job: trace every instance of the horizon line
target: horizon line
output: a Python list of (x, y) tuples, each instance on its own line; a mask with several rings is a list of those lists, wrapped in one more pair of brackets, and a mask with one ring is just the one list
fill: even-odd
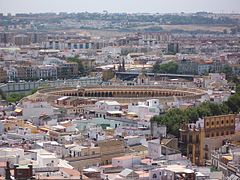
[(0, 13), (6, 16), (10, 14), (14, 16), (14, 15), (19, 14), (43, 14), (52, 13), (60, 15), (58, 14), (63, 13), (70, 14), (85, 13), (89, 13), (110, 14), (150, 14), (154, 15), (159, 14), (159, 15), (166, 14), (195, 14), (199, 13), (216, 14), (235, 14), (239, 14), (240, 16), (240, 12), (231, 11), (233, 12), (228, 11), (226, 12), (222, 11), (216, 12), (206, 11), (202, 11), (188, 12), (184, 11), (178, 12), (128, 12), (124, 11), (120, 12), (113, 11), (113, 12), (107, 10), (103, 10), (103, 11), (71, 11), (73, 12), (67, 11), (61, 11), (55, 12), (57, 11), (52, 11), (34, 12), (10, 12)]

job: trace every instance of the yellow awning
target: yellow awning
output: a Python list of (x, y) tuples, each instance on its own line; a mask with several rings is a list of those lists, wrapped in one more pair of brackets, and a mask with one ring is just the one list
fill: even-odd
[(14, 112), (18, 113), (21, 113), (22, 111), (23, 110), (18, 108), (14, 110), (16, 111)]
[(49, 129), (44, 127), (41, 127), (40, 130), (47, 131), (49, 131)]
[(127, 112), (128, 115), (138, 115), (134, 112)]
[(231, 156), (221, 156), (224, 158), (228, 160), (229, 161), (230, 161), (234, 158)]

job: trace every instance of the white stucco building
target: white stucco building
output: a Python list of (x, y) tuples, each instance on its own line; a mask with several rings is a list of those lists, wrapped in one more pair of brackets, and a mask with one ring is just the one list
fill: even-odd
[(144, 102), (133, 103), (128, 105), (128, 112), (132, 112), (136, 114), (137, 114), (140, 119), (149, 120), (150, 120), (150, 118), (156, 115), (159, 115), (162, 111), (163, 113), (164, 109), (162, 105), (161, 105), (159, 100), (157, 99), (151, 99)]
[(116, 101), (99, 101), (95, 104), (96, 108), (98, 108), (99, 110), (110, 111), (116, 111), (120, 110), (120, 104)]
[(140, 164), (141, 158), (142, 157), (136, 156), (128, 155), (130, 156), (124, 156), (112, 158), (112, 166), (115, 167), (131, 168), (133, 165), (137, 165)]
[(37, 152), (37, 158), (38, 166), (41, 167), (57, 167), (59, 162), (59, 159), (52, 153), (45, 151), (41, 151)]
[(157, 159), (161, 157), (162, 156), (161, 152), (161, 148), (160, 139), (156, 139), (156, 140), (149, 141), (148, 144), (148, 153), (149, 157), (153, 159)]
[(22, 115), (23, 119), (31, 119), (33, 117), (40, 117), (42, 115), (46, 115), (50, 116), (54, 115), (54, 107), (51, 106), (48, 102), (39, 100), (40, 101), (37, 100), (33, 101), (26, 101), (22, 102), (22, 103), (20, 107), (22, 108)]

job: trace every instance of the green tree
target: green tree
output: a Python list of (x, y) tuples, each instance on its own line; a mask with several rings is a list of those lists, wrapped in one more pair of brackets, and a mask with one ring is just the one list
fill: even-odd
[(153, 70), (154, 73), (169, 73), (176, 74), (178, 70), (178, 64), (175, 62), (167, 62), (169, 63), (159, 64), (158, 63), (154, 65)]
[(25, 98), (25, 94), (21, 93), (22, 94), (18, 93), (13, 93), (7, 96), (7, 101), (13, 103), (20, 101), (24, 96)]
[(86, 72), (86, 71), (82, 63), (81, 58), (80, 60), (78, 56), (74, 56), (76, 57), (70, 57), (66, 60), (69, 62), (74, 62), (78, 64), (78, 70), (80, 74), (85, 74)]
[(196, 108), (188, 108), (190, 109), (186, 109), (185, 112), (187, 116), (188, 121), (192, 122), (196, 122), (198, 120), (199, 116), (198, 112)]
[(160, 69), (160, 64), (161, 63), (157, 62), (153, 65), (153, 73), (158, 73)]
[(236, 94), (232, 96), (228, 99), (227, 104), (229, 108), (232, 113), (238, 113), (240, 110), (240, 95), (238, 94)]
[(240, 94), (240, 84), (237, 84), (236, 87), (236, 93), (239, 94)]
[(31, 89), (30, 95), (34, 94), (39, 90), (36, 88), (32, 90)]
[(223, 73), (225, 73), (227, 78), (231, 77), (232, 75), (232, 67), (228, 66), (230, 65), (225, 65), (222, 70)]

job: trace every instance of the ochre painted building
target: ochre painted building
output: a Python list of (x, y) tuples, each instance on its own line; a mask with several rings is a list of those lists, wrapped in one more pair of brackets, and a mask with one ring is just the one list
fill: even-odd
[(235, 123), (236, 115), (232, 114), (227, 115), (212, 116), (201, 119), (195, 123), (183, 124), (180, 130), (180, 145), (184, 155), (185, 155), (191, 160), (193, 164), (200, 165), (205, 165), (206, 161), (210, 159), (210, 151), (220, 147), (225, 141), (233, 139), (238, 139), (239, 135), (235, 133)]

